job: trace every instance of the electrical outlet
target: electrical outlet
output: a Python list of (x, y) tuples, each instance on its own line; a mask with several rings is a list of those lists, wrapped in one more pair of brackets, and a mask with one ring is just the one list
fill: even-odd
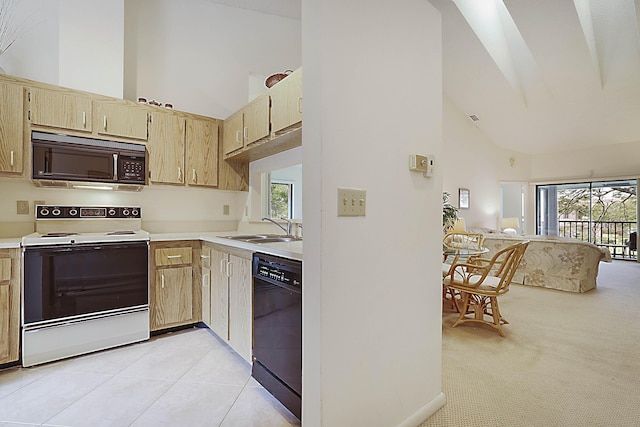
[(230, 211), (230, 206), (228, 205), (223, 205), (223, 215), (229, 215)]
[(29, 212), (29, 201), (19, 200), (17, 202), (17, 214), (22, 215), (27, 214), (28, 216)]
[(366, 216), (366, 190), (342, 188), (338, 188), (338, 216)]

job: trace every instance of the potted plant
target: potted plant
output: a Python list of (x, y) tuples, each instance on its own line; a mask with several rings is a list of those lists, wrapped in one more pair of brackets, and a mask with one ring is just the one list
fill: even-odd
[(443, 230), (445, 233), (451, 230), (454, 226), (458, 218), (457, 214), (459, 209), (449, 203), (450, 193), (446, 192), (443, 192)]

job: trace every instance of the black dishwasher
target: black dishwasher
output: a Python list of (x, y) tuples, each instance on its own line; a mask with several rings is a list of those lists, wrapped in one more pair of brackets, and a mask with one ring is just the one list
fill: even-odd
[(302, 375), (302, 262), (260, 253), (253, 253), (254, 309), (254, 331), (252, 376), (286, 407), (300, 419), (301, 415)]

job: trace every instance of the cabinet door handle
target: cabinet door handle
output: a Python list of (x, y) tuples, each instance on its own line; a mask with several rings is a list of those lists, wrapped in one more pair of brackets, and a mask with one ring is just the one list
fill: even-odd
[(223, 259), (220, 262), (220, 273), (225, 275), (227, 274), (225, 269), (225, 265), (226, 261), (227, 260)]
[(301, 113), (302, 113), (302, 99), (300, 96), (298, 99), (298, 112)]
[(181, 175), (182, 177), (182, 172), (181, 167), (178, 167), (178, 181), (182, 181)]
[(241, 131), (239, 130), (236, 131), (236, 136), (235, 138), (236, 142), (242, 142), (241, 139), (240, 134), (241, 136)]
[(14, 150), (11, 150), (10, 155), (10, 166), (14, 167)]
[(193, 170), (192, 168), (192, 180), (195, 184), (197, 182), (196, 173), (195, 167)]
[(232, 277), (233, 275), (233, 263), (229, 262), (227, 264), (227, 277)]
[(161, 286), (164, 290), (165, 284), (165, 278), (164, 274), (161, 274)]
[(203, 276), (203, 284), (202, 282), (203, 287), (207, 287), (209, 280), (209, 276), (210, 275), (206, 274), (204, 275)]
[(83, 128), (86, 128), (86, 112), (83, 112), (82, 114), (82, 118)]
[(105, 132), (107, 129), (107, 117), (105, 114), (103, 117), (103, 128)]
[(211, 257), (207, 255), (206, 255), (201, 255), (199, 256), (203, 259), (207, 259)]
[(169, 259), (173, 259), (180, 258), (183, 256), (181, 255), (167, 255), (168, 260)]
[(243, 134), (244, 140), (248, 140), (248, 127), (244, 127), (243, 130)]

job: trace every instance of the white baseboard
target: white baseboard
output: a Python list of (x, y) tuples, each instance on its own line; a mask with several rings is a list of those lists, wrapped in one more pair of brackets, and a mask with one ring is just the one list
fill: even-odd
[(438, 410), (445, 405), (446, 401), (446, 396), (442, 392), (431, 401), (425, 405), (412, 415), (408, 418), (398, 425), (398, 427), (414, 427), (418, 426), (426, 420)]

